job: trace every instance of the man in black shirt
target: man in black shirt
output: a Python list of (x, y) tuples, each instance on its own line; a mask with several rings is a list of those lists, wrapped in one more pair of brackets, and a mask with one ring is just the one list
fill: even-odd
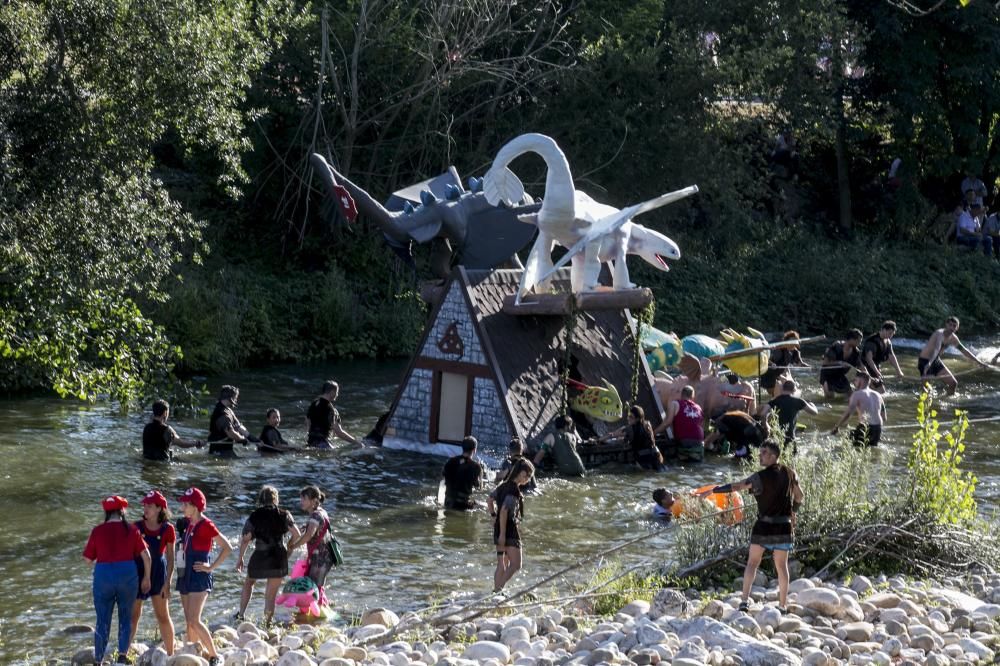
[(339, 394), (339, 386), (335, 381), (329, 380), (323, 383), (320, 395), (310, 405), (307, 412), (306, 426), (307, 432), (307, 443), (309, 447), (324, 449), (332, 449), (331, 434), (355, 445), (364, 445), (360, 441), (342, 428), (339, 412), (333, 405)]
[(256, 437), (251, 435), (238, 419), (235, 412), (239, 397), (239, 389), (231, 385), (224, 385), (220, 391), (219, 399), (210, 417), (209, 430), (209, 452), (216, 455), (235, 458), (234, 443), (240, 443), (245, 446), (252, 441), (257, 441)]
[(859, 347), (863, 338), (862, 332), (858, 329), (851, 329), (844, 340), (836, 342), (825, 351), (820, 373), (820, 381), (826, 398), (830, 399), (836, 394), (851, 394), (851, 383), (847, 378), (847, 373), (852, 367), (858, 369), (862, 368)]
[(882, 325), (878, 332), (867, 337), (864, 341), (861, 351), (863, 364), (872, 378), (871, 388), (884, 394), (884, 379), (880, 369), (880, 364), (886, 361), (891, 361), (899, 377), (904, 376), (894, 351), (891, 340), (896, 331), (895, 321), (887, 320)]
[(145, 426), (142, 437), (143, 451), (143, 457), (150, 460), (165, 461), (172, 459), (171, 445), (175, 444), (184, 448), (196, 447), (201, 448), (204, 443), (200, 440), (188, 440), (180, 438), (174, 429), (166, 424), (169, 417), (169, 404), (163, 400), (157, 400), (152, 406), (153, 420)]
[(794, 443), (798, 415), (803, 410), (812, 415), (818, 414), (818, 410), (814, 404), (794, 395), (797, 387), (793, 380), (786, 380), (782, 385), (782, 393), (763, 406), (760, 415), (761, 423), (767, 423), (769, 413), (773, 411), (777, 416), (779, 428), (784, 432), (784, 444)]
[(471, 436), (463, 438), (462, 447), (462, 454), (449, 459), (444, 466), (442, 474), (445, 482), (445, 495), (444, 506), (449, 509), (468, 510), (475, 508), (475, 503), (472, 497), (473, 490), (481, 486), (483, 478), (483, 467), (474, 457), (477, 447), (477, 440)]

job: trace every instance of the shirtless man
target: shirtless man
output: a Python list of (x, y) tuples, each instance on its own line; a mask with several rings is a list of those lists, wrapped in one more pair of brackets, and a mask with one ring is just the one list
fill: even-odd
[(855, 446), (877, 446), (880, 440), (882, 428), (887, 419), (885, 404), (882, 395), (870, 388), (871, 378), (867, 373), (860, 371), (856, 373), (854, 381), (855, 390), (851, 395), (845, 412), (831, 432), (834, 435), (838, 434), (839, 428), (849, 420), (852, 413), (856, 413), (858, 418), (858, 424), (850, 436)]
[(726, 375), (727, 384), (720, 383), (720, 394), (725, 400), (722, 404), (717, 406), (711, 416), (715, 417), (725, 412), (735, 410), (742, 411), (753, 414), (756, 410), (756, 397), (753, 386), (748, 381), (742, 381), (738, 374), (731, 372)]
[(981, 361), (967, 348), (960, 341), (956, 334), (960, 324), (958, 317), (952, 316), (947, 318), (944, 327), (935, 331), (931, 336), (921, 351), (918, 360), (918, 370), (922, 379), (937, 377), (942, 378), (947, 387), (947, 395), (953, 395), (957, 388), (957, 380), (941, 359), (941, 354), (946, 347), (954, 346), (966, 357), (981, 367), (988, 368), (988, 364)]

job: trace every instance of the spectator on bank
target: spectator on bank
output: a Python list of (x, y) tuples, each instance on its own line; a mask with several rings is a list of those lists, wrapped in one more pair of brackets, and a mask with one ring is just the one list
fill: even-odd
[(893, 192), (897, 191), (902, 185), (902, 179), (900, 173), (902, 165), (902, 158), (896, 157), (891, 163), (887, 176), (887, 184), (890, 191)]
[(775, 139), (775, 146), (770, 156), (771, 163), (775, 167), (776, 173), (779, 177), (790, 178), (796, 174), (798, 163), (797, 140), (792, 131), (786, 129)]
[(982, 225), (983, 234), (991, 239), (994, 257), (1000, 259), (1000, 215), (994, 213), (987, 216), (988, 209), (984, 207), (984, 214), (985, 220)]
[(973, 198), (983, 200), (987, 195), (987, 190), (985, 184), (971, 169), (966, 169), (966, 175), (961, 184), (961, 193), (964, 197), (968, 197), (971, 190)]
[(962, 210), (958, 215), (956, 223), (956, 244), (975, 249), (981, 247), (986, 256), (993, 256), (993, 242), (991, 237), (984, 234), (981, 224), (984, 210), (982, 202), (976, 202), (967, 210)]

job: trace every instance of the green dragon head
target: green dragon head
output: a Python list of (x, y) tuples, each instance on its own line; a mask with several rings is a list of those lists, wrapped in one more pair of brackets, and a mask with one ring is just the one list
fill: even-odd
[(605, 387), (589, 386), (569, 401), (571, 408), (592, 418), (602, 421), (612, 423), (617, 422), (622, 419), (623, 406), (617, 390), (610, 382), (602, 378)]

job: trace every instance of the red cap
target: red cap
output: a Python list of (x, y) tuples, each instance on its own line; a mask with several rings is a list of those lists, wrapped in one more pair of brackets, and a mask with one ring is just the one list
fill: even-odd
[(205, 496), (203, 492), (197, 488), (191, 487), (181, 496), (177, 498), (179, 502), (191, 504), (200, 511), (204, 510), (207, 504)]
[(141, 504), (145, 505), (150, 504), (165, 509), (167, 508), (167, 501), (163, 494), (156, 490), (150, 490), (141, 501)]
[(115, 495), (113, 496), (109, 496), (102, 500), (102, 508), (106, 511), (117, 511), (128, 507), (129, 503), (124, 497)]

